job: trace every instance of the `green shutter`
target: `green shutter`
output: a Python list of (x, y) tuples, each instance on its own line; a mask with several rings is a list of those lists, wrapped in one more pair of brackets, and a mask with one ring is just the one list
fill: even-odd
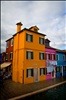
[(41, 67), (40, 69), (40, 76), (41, 74)]
[(45, 44), (45, 39), (43, 39), (43, 44)]
[(43, 60), (44, 58), (44, 52), (43, 54)]
[(39, 44), (41, 44), (41, 38), (39, 36)]
[(33, 59), (33, 52), (31, 52), (31, 59)]
[(31, 76), (33, 76), (33, 69), (31, 69)]
[(28, 41), (28, 34), (26, 34), (26, 41)]
[(39, 53), (39, 59), (41, 59), (41, 53)]
[(28, 59), (28, 51), (26, 51), (26, 59)]
[(33, 35), (30, 35), (31, 41), (32, 43), (33, 41)]
[(26, 77), (28, 77), (28, 68), (26, 71)]

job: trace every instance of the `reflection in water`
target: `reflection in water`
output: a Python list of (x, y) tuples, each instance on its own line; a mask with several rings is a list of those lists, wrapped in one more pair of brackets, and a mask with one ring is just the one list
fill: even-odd
[(66, 84), (62, 84), (62, 85), (56, 87), (43, 92), (33, 95), (32, 96), (20, 99), (21, 100), (66, 100)]

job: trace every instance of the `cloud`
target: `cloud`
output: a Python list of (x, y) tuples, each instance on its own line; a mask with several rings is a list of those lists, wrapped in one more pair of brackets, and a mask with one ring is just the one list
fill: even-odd
[(5, 48), (3, 47), (6, 47), (5, 42), (8, 38), (12, 37), (12, 36), (16, 31), (16, 23), (20, 21), (23, 23), (23, 29), (24, 27), (28, 28), (34, 25), (37, 25), (39, 28), (40, 29), (39, 32), (46, 34), (48, 38), (49, 38), (51, 42), (51, 46), (58, 47), (56, 48), (64, 49), (64, 48), (66, 49), (65, 45), (66, 41), (66, 32), (65, 34), (66, 26), (65, 22), (66, 12), (65, 7), (66, 2), (62, 1), (1, 1), (1, 42), (2, 40), (1, 45), (2, 45), (1, 47), (3, 48), (2, 51), (5, 51)]

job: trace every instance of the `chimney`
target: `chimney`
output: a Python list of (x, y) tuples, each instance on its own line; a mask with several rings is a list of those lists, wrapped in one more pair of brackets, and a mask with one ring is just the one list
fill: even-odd
[(17, 32), (21, 31), (21, 26), (24, 25), (20, 22), (19, 22), (15, 25), (17, 25), (16, 33)]

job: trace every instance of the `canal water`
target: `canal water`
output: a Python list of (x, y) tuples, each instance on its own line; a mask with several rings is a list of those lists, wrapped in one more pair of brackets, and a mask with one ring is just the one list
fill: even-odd
[(20, 99), (18, 100), (66, 100), (66, 83), (63, 84), (48, 90), (34, 95)]

